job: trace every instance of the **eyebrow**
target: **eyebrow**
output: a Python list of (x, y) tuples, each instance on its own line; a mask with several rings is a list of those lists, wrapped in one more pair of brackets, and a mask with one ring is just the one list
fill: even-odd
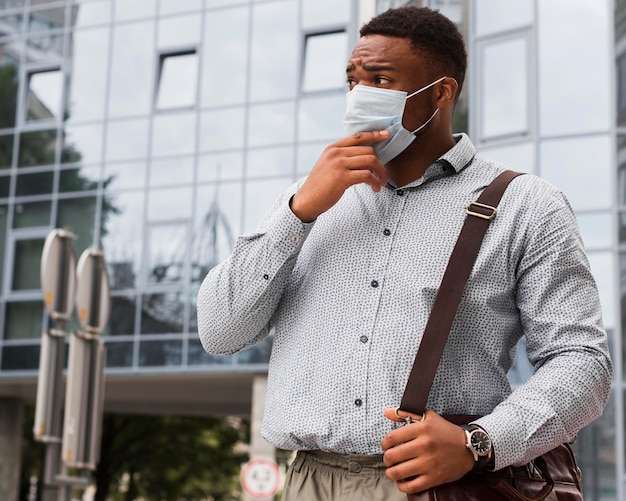
[[(391, 65), (384, 65), (386, 64), (378, 65), (370, 65), (366, 64), (362, 66), (364, 70), (369, 72), (384, 71), (393, 71), (396, 69)], [(348, 64), (345, 72), (350, 72), (356, 70), (356, 66), (353, 64)]]

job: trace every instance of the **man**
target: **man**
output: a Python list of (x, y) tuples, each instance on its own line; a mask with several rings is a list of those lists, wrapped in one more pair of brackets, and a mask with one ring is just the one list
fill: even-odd
[[(209, 272), (198, 296), (199, 334), (207, 352), (228, 354), (255, 344), (275, 327), (263, 435), (278, 448), (299, 450), (287, 477), (283, 500), (405, 500), (406, 494), (455, 480), (475, 468), (499, 469), (510, 464), (521, 464), (566, 441), (601, 414), (609, 394), (612, 371), (597, 293), (571, 209), (559, 191), (533, 175), (520, 176), (510, 184), (487, 233), (467, 285), (428, 400), (427, 412), (412, 424), (400, 426), (407, 413), (396, 410), (449, 257), (466, 215), (464, 210), (505, 167), (478, 156), (467, 135), (452, 135), (452, 114), (464, 77), (467, 57), (461, 36), (452, 21), (430, 9), (407, 7), (380, 14), (364, 26), (347, 65), (348, 92), (345, 124), (351, 134), (326, 148), (306, 179), (288, 190), (253, 234), (239, 238), (230, 258)], [(441, 418), (442, 414), (481, 415), (473, 425), (489, 434), (488, 455), (478, 457), (468, 450), (465, 430)], [(536, 371), (531, 380), (511, 393), (507, 378), (520, 337), (527, 337), (527, 354)]]

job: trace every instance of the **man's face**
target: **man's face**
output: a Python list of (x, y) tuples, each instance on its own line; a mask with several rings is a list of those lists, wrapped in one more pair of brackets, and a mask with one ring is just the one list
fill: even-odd
[[(409, 94), (429, 84), (434, 80), (425, 61), (413, 47), (408, 39), (375, 35), (361, 37), (355, 46), (347, 65), (347, 81), (351, 90), (354, 85), (364, 85), (408, 92)], [(412, 131), (430, 117), (436, 108), (434, 87), (407, 100), (403, 120), (404, 127)]]

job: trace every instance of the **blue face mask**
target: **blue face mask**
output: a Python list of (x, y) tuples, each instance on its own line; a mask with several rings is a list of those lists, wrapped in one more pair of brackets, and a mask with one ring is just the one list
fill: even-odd
[(377, 130), (387, 130), (391, 133), (387, 140), (372, 144), (382, 163), (386, 164), (405, 150), (415, 139), (415, 134), (424, 128), (435, 116), (439, 112), (438, 107), (428, 120), (415, 130), (409, 131), (403, 127), (402, 121), (406, 100), (422, 92), (447, 78), (445, 76), (407, 96), (407, 92), (361, 85), (356, 85), (346, 96), (347, 106), (344, 118), (344, 126), (348, 134)]

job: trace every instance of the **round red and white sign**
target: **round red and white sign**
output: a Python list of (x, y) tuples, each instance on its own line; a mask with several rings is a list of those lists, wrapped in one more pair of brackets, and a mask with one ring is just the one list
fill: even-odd
[(276, 463), (270, 459), (262, 458), (257, 458), (251, 460), (242, 467), (241, 480), (242, 486), (246, 493), (255, 498), (261, 499), (270, 498), (276, 494), (280, 485), (280, 477), (278, 467)]

